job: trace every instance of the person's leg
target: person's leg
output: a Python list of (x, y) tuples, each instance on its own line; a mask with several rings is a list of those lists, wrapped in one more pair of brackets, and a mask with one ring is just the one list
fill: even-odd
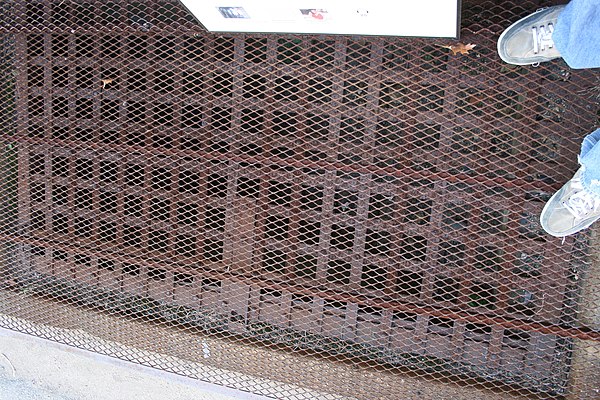
[(579, 157), (579, 162), (584, 169), (582, 175), (582, 184), (585, 189), (598, 196), (600, 196), (600, 129), (597, 130), (585, 137), (582, 143), (581, 151)]
[(567, 64), (572, 68), (595, 68), (600, 67), (600, 0), (572, 0), (559, 15), (553, 33), (552, 38), (556, 47)]
[(540, 216), (541, 227), (552, 236), (562, 237), (576, 233), (588, 227), (600, 218), (600, 130), (599, 128), (584, 138), (578, 159), (581, 166), (572, 178), (558, 191), (549, 199)]

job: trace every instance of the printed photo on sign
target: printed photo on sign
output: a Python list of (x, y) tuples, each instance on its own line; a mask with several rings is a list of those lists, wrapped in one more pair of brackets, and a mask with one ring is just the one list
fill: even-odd
[(219, 10), (221, 14), (224, 18), (235, 19), (246, 19), (250, 18), (250, 17), (243, 7), (218, 7)]
[(305, 18), (305, 19), (310, 20), (324, 20), (326, 19), (328, 15), (328, 11), (324, 9), (300, 9), (300, 11)]

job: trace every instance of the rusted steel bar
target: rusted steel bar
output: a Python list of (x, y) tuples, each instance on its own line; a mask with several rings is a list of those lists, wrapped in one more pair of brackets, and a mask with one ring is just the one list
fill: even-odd
[[(390, 310), (464, 321), (509, 329), (517, 329), (527, 332), (538, 332), (568, 338), (575, 338), (586, 340), (600, 341), (600, 332), (592, 330), (586, 327), (577, 328), (516, 319), (508, 319), (480, 314), (473, 314), (441, 308), (392, 301), (344, 292), (338, 292), (328, 289), (307, 287), (284, 282), (276, 282), (245, 275), (223, 272), (208, 268), (203, 268), (202, 276), (220, 280), (225, 279), (241, 283), (251, 283), (262, 288), (287, 291), (296, 294), (318, 297), (326, 300), (341, 301), (372, 307), (378, 307)], [(181, 266), (167, 264), (145, 259), (136, 258), (91, 248), (83, 248), (63, 243), (49, 242), (42, 239), (6, 234), (0, 234), (0, 240), (36, 246), (53, 248), (69, 252), (81, 252), (98, 257), (143, 264), (153, 267), (161, 268), (193, 274), (198, 274), (197, 270), (191, 270)]]
[[(306, 169), (340, 171), (351, 173), (385, 175), (401, 178), (416, 179), (443, 180), (453, 183), (463, 183), (473, 185), (483, 185), (490, 187), (517, 188), (521, 190), (538, 190), (550, 193), (560, 186), (556, 184), (551, 185), (543, 181), (532, 181), (519, 178), (512, 180), (501, 177), (489, 178), (484, 174), (473, 176), (459, 173), (455, 174), (444, 172), (416, 171), (410, 168), (403, 167), (399, 168), (383, 168), (372, 165), (350, 165), (338, 162), (317, 162), (304, 159), (282, 159), (277, 157), (261, 156), (251, 156), (191, 150), (179, 150), (167, 148), (157, 148), (149, 146), (143, 146), (119, 144), (112, 144), (108, 145), (91, 142), (85, 142), (85, 148), (110, 152), (145, 154), (149, 156), (160, 156), (195, 157), (203, 161), (227, 161), (263, 165), (272, 165), (283, 168), (290, 167), (298, 169)], [(34, 138), (19, 136), (14, 136), (16, 143), (62, 147), (66, 148), (71, 147), (72, 142), (58, 139)]]

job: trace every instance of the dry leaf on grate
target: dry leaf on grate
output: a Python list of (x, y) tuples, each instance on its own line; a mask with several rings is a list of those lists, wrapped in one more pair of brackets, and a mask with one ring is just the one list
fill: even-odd
[(450, 50), (454, 53), (452, 54), (455, 55), (458, 53), (465, 54), (469, 54), (469, 51), (473, 49), (476, 45), (474, 44), (464, 44), (459, 42), (455, 45), (436, 45)]
[(103, 84), (102, 89), (105, 89), (107, 85), (113, 83), (114, 80), (112, 79), (103, 79), (101, 80), (102, 84)]

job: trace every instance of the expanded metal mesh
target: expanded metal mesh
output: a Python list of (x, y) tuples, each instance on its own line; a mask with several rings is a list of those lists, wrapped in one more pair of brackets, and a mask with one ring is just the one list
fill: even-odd
[[(600, 301), (594, 290), (600, 279), (599, 265), (589, 253), (596, 236), (585, 232), (560, 241), (543, 233), (537, 219), (545, 201), (576, 171), (579, 141), (600, 122), (600, 76), (597, 70), (571, 70), (561, 59), (532, 68), (502, 64), (495, 51), (496, 38), (506, 26), (549, 2), (463, 2), (461, 42), (477, 44), (468, 54), (455, 54), (443, 47), (457, 43), (447, 39), (290, 35), (211, 34), (204, 31), (177, 1), (0, 1), (0, 126), (1, 132), (0, 241), (2, 245), (0, 311), (23, 322), (3, 319), (2, 326), (60, 340), (29, 325), (65, 327), (132, 346), (128, 353), (98, 342), (93, 350), (183, 374), (191, 373), (168, 356), (222, 369), (222, 373), (194, 371), (196, 377), (280, 398), (327, 398), (448, 398), (409, 382), (460, 384), (459, 395), (481, 385), (518, 395), (595, 397), (600, 384), (594, 370), (600, 363)], [(256, 377), (296, 385), (294, 394), (269, 384), (247, 383)]]

